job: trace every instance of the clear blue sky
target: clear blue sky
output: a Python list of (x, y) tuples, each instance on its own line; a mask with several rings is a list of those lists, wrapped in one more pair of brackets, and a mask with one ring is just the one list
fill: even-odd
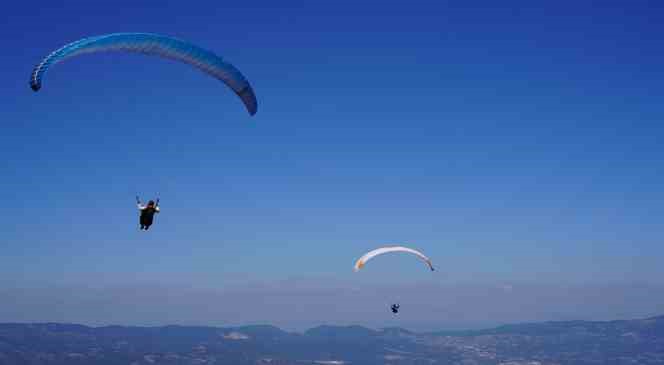
[[(415, 326), (435, 313), (439, 325), (477, 326), (511, 320), (639, 316), (664, 312), (664, 296), (647, 308), (631, 302), (627, 290), (635, 285), (664, 285), (663, 165), (664, 4), (654, 2), (442, 1), (343, 1), (163, 2), (13, 2), (4, 5), (1, 16), (0, 100), (0, 185), (0, 289), (31, 295), (50, 293), (44, 301), (67, 302), (59, 307), (0, 303), (0, 321), (65, 320), (77, 322), (125, 324), (191, 322), (213, 324), (261, 321), (296, 327), (330, 321), (381, 325), (388, 316), (387, 306), (394, 297), (418, 309), (398, 324)], [(119, 54), (88, 55), (54, 66), (45, 78), (43, 89), (35, 95), (27, 84), (32, 67), (55, 48), (89, 35), (131, 31), (160, 33), (185, 39), (218, 53), (238, 67), (253, 84), (260, 104), (256, 117), (249, 117), (239, 100), (224, 85), (182, 64), (146, 56)], [(562, 311), (546, 300), (511, 317), (502, 312), (482, 321), (495, 298), (479, 289), (488, 297), (452, 312), (440, 303), (447, 287), (485, 288), (523, 286), (527, 298), (549, 286), (567, 285), (605, 290), (622, 305)], [(352, 274), (352, 262), (367, 249), (389, 243), (403, 243), (422, 250), (440, 267), (433, 276), (413, 258), (396, 256), (374, 261), (362, 274)], [(158, 299), (148, 319), (123, 305), (133, 288), (159, 289), (174, 297), (194, 298), (189, 308)], [(159, 193), (163, 210), (150, 233), (138, 232), (134, 195), (149, 198)], [(268, 293), (282, 288), (296, 292), (279, 303), (287, 308), (323, 298), (292, 313), (273, 313), (255, 303), (272, 303)], [(355, 305), (349, 288), (366, 287), (385, 285), (384, 299)], [(105, 310), (75, 297), (88, 289), (110, 293)], [(196, 305), (222, 306), (237, 305), (237, 311), (201, 313)], [(342, 314), (326, 309), (331, 301), (348, 309)], [(404, 295), (424, 284), (428, 296)], [(524, 303), (515, 295), (505, 306), (519, 309)], [(220, 295), (230, 287), (245, 292), (245, 296)], [(186, 294), (190, 287), (216, 294)], [(561, 299), (572, 292), (555, 289)]]

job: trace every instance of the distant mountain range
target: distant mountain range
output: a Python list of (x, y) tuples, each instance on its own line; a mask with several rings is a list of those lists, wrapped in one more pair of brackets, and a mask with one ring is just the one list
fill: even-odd
[(144, 327), (109, 326), (91, 327), (73, 324), (40, 323), (36, 324), (0, 324), (0, 365), (45, 364), (49, 365), (90, 364), (156, 365), (160, 364), (275, 365), (294, 364), (343, 365), (404, 364), (517, 365), (664, 364), (664, 316), (644, 319), (601, 322), (581, 321), (551, 322), (509, 325), (486, 330), (415, 333), (399, 328), (371, 329), (359, 326), (319, 326), (302, 333), (291, 333), (272, 326), (251, 326), (227, 328), (180, 326)]

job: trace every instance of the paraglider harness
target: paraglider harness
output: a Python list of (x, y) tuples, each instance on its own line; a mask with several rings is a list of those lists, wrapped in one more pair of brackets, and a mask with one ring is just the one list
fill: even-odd
[(400, 307), (399, 304), (393, 304), (391, 307), (392, 312), (396, 314), (397, 313), (398, 313)]
[(160, 210), (158, 210), (159, 202), (159, 198), (157, 198), (153, 205), (148, 202), (147, 206), (142, 206), (140, 200), (138, 196), (136, 196), (137, 203), (141, 212), (139, 220), (140, 226), (141, 229), (148, 230), (153, 223), (154, 214)]

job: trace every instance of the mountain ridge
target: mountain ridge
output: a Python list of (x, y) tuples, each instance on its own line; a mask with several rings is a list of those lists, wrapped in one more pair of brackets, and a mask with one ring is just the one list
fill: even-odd
[(271, 325), (258, 325), (223, 327), (174, 325), (156, 326), (128, 326), (110, 325), (97, 327), (64, 323), (0, 323), (0, 365), (44, 364), (49, 365), (111, 365), (118, 364), (141, 365), (183, 365), (205, 364), (228, 365), (266, 365), (347, 364), (378, 365), (449, 364), (482, 365), (498, 364), (521, 365), (664, 364), (664, 315), (640, 319), (608, 321), (554, 321), (505, 325), (481, 330), (424, 332), (413, 332), (397, 327), (374, 329), (357, 325), (324, 325), (313, 327), (302, 333), (288, 332)]
[(323, 324), (309, 328), (301, 332), (284, 330), (277, 326), (269, 324), (258, 324), (234, 326), (219, 326), (199, 325), (171, 324), (147, 326), (143, 325), (118, 325), (114, 324), (97, 326), (66, 322), (0, 322), (0, 326), (58, 326), (82, 329), (108, 329), (113, 328), (136, 329), (158, 329), (177, 328), (188, 329), (242, 331), (261, 331), (297, 335), (303, 335), (317, 333), (322, 330), (334, 329), (345, 331), (364, 331), (377, 334), (387, 331), (397, 331), (410, 334), (432, 335), (446, 333), (454, 334), (481, 333), (531, 326), (576, 325), (614, 324), (631, 323), (642, 321), (655, 321), (664, 323), (664, 314), (649, 317), (629, 319), (605, 320), (564, 320), (552, 321), (518, 322), (479, 329), (444, 330), (432, 331), (414, 331), (398, 326), (374, 328), (360, 325), (337, 325)]

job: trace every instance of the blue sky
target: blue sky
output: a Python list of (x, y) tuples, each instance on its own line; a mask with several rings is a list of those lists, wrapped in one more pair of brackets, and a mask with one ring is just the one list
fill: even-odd
[[(223, 325), (239, 318), (297, 327), (329, 321), (381, 325), (393, 296), (412, 306), (436, 304), (449, 295), (439, 287), (489, 288), (524, 285), (524, 297), (536, 296), (550, 286), (562, 298), (571, 294), (559, 286), (590, 287), (626, 304), (595, 311), (591, 308), (557, 312), (557, 307), (543, 299), (540, 307), (511, 317), (503, 313), (482, 321), (493, 298), (447, 313), (444, 305), (418, 311), (399, 324), (415, 326), (434, 312), (441, 326), (461, 317), (471, 326), (507, 321), (652, 315), (664, 311), (664, 295), (648, 307), (628, 301), (631, 286), (664, 285), (663, 205), (664, 191), (662, 124), (663, 5), (655, 2), (515, 2), (419, 1), (253, 2), (115, 2), (102, 5), (85, 2), (8, 4), (0, 16), (0, 40), (5, 50), (1, 62), (0, 191), (0, 289), (39, 293), (58, 302), (91, 290), (108, 290), (110, 309), (102, 314), (82, 299), (58, 311), (12, 303), (0, 303), (0, 320), (62, 320), (96, 323), (144, 323), (144, 318), (121, 305), (134, 287), (192, 296), (193, 303), (209, 303), (206, 293), (216, 292), (215, 300), (238, 305), (235, 313), (201, 315), (199, 310), (159, 301), (167, 315), (150, 317), (149, 323), (196, 322)], [(88, 55), (57, 65), (45, 77), (43, 89), (35, 95), (27, 85), (32, 67), (54, 49), (85, 36), (128, 31), (161, 33), (185, 39), (216, 52), (237, 66), (253, 84), (260, 105), (252, 118), (226, 86), (182, 64), (144, 56), (121, 54)], [(361, 274), (352, 273), (352, 262), (366, 250), (386, 243), (403, 243), (425, 251), (441, 269), (432, 276), (412, 258), (396, 256), (376, 260)], [(305, 282), (283, 305), (302, 303), (326, 289), (322, 307), (312, 304), (291, 315), (248, 309), (247, 302), (269, 302), (261, 288), (284, 288)], [(134, 194), (148, 198), (160, 194), (163, 211), (150, 233), (138, 232)], [(384, 293), (333, 316), (324, 303), (353, 303), (352, 287), (385, 286)], [(221, 296), (226, 288), (243, 288), (244, 296)], [(420, 285), (430, 297), (407, 296)], [(514, 294), (509, 305), (520, 309), (523, 297)]]

